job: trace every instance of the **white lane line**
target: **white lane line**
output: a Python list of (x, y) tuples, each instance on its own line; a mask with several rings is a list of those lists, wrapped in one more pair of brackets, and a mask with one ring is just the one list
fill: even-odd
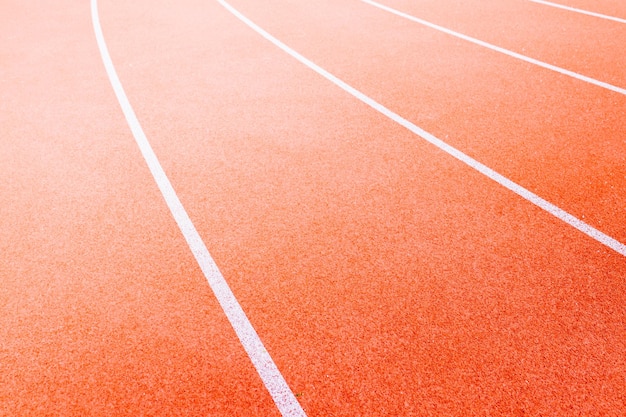
[(547, 1), (541, 0), (527, 0), (529, 1), (553, 7), (575, 12), (582, 14), (596, 17), (621, 23), (626, 24), (626, 19), (616, 17), (602, 14), (572, 7)]
[(560, 208), (545, 200), (523, 187), (505, 177), (410, 122), (335, 76), (289, 47), (274, 37), (238, 11), (224, 0), (216, 0), (225, 8), (260, 35), (291, 56), (306, 66), (367, 105), (394, 121), (425, 140), (525, 199), (546, 211), (595, 240), (626, 257), (626, 246), (620, 242), (589, 225)]
[(370, 0), (360, 0), (363, 2), (393, 14), (442, 32), (498, 52), (509, 56), (556, 72), (606, 89), (626, 96), (626, 89), (568, 70), (515, 52), (489, 43), (454, 31), (410, 15), (392, 8)]
[(110, 81), (128, 124), (146, 162), (171, 212), (209, 284), (244, 348), (282, 415), (286, 417), (307, 417), (290, 389), (228, 285), (210, 254), (172, 186), (143, 131), (118, 77), (106, 45), (100, 24), (96, 0), (91, 0), (92, 21), (100, 53)]

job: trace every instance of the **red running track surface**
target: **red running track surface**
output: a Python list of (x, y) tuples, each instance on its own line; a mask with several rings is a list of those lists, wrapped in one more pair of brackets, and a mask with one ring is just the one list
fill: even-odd
[[(467, 416), (618, 416), (626, 414), (626, 259), (437, 149), (337, 88), (256, 34), (216, 2), (195, 0), (139, 2), (100, 0), (102, 30), (123, 86), (155, 151), (189, 215), (267, 349), (308, 416)], [(87, 2), (7, 2), (0, 6), (0, 225), (0, 416), (88, 415), (223, 416), (280, 415), (201, 273), (150, 174), (120, 110), (98, 53)], [(394, 16), (358, 1), (233, 0), (232, 5), (283, 42), (389, 108), (495, 170), (620, 241), (626, 243), (626, 145), (626, 97), (507, 57)], [(625, 88), (622, 48), (626, 27), (522, 1), (469, 3), (395, 0), (384, 3), (437, 24)], [(568, 5), (624, 17), (620, 3), (580, 1)]]

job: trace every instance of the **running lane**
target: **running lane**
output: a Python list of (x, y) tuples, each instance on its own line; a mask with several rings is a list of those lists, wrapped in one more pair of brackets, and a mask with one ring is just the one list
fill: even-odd
[(262, 4), (239, 1), (235, 3), (266, 29), (329, 71), (400, 115), (474, 158), (618, 240), (626, 243), (626, 209), (622, 203), (626, 194), (626, 148), (623, 141), (626, 128), (626, 96), (529, 64), (422, 26), (360, 2), (345, 1), (337, 2), (296, 3), (276, 0)]
[(0, 192), (0, 416), (138, 416), (277, 415), (277, 410), (208, 287), (152, 179), (123, 118), (104, 71), (96, 45), (87, 2), (38, 2), (4, 1), (0, 7)]
[(560, 4), (567, 6), (572, 7), (616, 17), (626, 19), (626, 3), (620, 0), (559, 0), (550, 2)]
[(626, 40), (626, 24), (609, 21), (543, 5), (524, 0), (487, 0), (479, 2), (438, 1), (434, 0), (384, 0), (376, 2), (416, 17), (452, 30), (513, 51), (626, 89), (626, 55), (623, 51)]
[[(278, 366), (309, 415), (618, 415), (624, 412), (626, 264), (625, 259), (424, 142), (335, 87), (254, 33), (213, 1), (126, 2), (119, 0), (101, 2), (102, 27), (121, 79), (146, 132), (197, 228)], [(324, 31), (311, 31), (310, 20), (279, 21), (289, 15), (276, 3), (240, 2), (245, 8), (291, 37), (304, 53), (354, 77), (359, 69), (373, 77), (382, 64), (350, 53), (350, 47), (362, 53), (401, 46), (361, 37), (382, 14), (354, 3), (339, 3), (337, 10), (324, 3), (292, 5), (314, 20), (324, 15), (334, 30), (326, 35), (337, 42), (329, 45), (319, 41)], [(389, 20), (387, 34), (402, 40), (409, 24)], [(376, 77), (366, 87), (396, 86), (396, 79)], [(392, 62), (402, 68), (413, 56), (395, 55)]]

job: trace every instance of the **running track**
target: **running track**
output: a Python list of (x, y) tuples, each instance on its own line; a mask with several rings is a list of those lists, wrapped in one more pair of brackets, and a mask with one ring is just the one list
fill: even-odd
[[(0, 5), (0, 416), (377, 416), (626, 416), (626, 95), (489, 49), (360, 0), (228, 0), (55, 1), (27, 2), (8, 0)], [(621, 89), (626, 88), (626, 24), (527, 0), (380, 0), (386, 8)], [(558, 0), (564, 5), (626, 20), (626, 3), (620, 0)], [(175, 194), (165, 199), (135, 139), (143, 132)], [(100, 54), (104, 44), (138, 122), (127, 122)], [(465, 163), (398, 123), (405, 119), (469, 159)], [(285, 52), (287, 47), (304, 58), (371, 101), (366, 103)], [(575, 218), (576, 227), (527, 199), (530, 194)], [(515, 192), (471, 166), (473, 160), (525, 191)], [(219, 286), (220, 272), (235, 297)], [(240, 19), (253, 21), (267, 38)], [(171, 197), (182, 204), (173, 215)], [(259, 337), (244, 332), (248, 322)], [(187, 244), (195, 229), (200, 239)]]

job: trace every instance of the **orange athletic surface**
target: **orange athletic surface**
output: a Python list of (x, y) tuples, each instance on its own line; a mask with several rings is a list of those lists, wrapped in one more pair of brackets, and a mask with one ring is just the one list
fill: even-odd
[[(147, 136), (193, 222), (282, 374), (309, 416), (405, 415), (410, 416), (620, 416), (626, 414), (626, 259), (430, 145), (343, 92), (256, 34), (213, 0), (99, 1), (104, 35), (121, 80)], [(94, 38), (88, 2), (44, 1), (35, 4), (10, 0), (0, 6), (0, 416), (114, 415), (185, 416), (278, 416), (276, 408), (210, 290), (166, 206), (131, 135), (105, 73)], [(354, 0), (232, 0), (234, 6), (286, 44), (396, 112), (497, 171), (622, 242), (626, 242), (626, 97), (516, 60), (435, 31)], [(625, 26), (519, 0), (474, 2), (385, 0), (384, 4), (460, 32), (625, 88)], [(579, 0), (567, 4), (625, 18), (622, 2)]]

